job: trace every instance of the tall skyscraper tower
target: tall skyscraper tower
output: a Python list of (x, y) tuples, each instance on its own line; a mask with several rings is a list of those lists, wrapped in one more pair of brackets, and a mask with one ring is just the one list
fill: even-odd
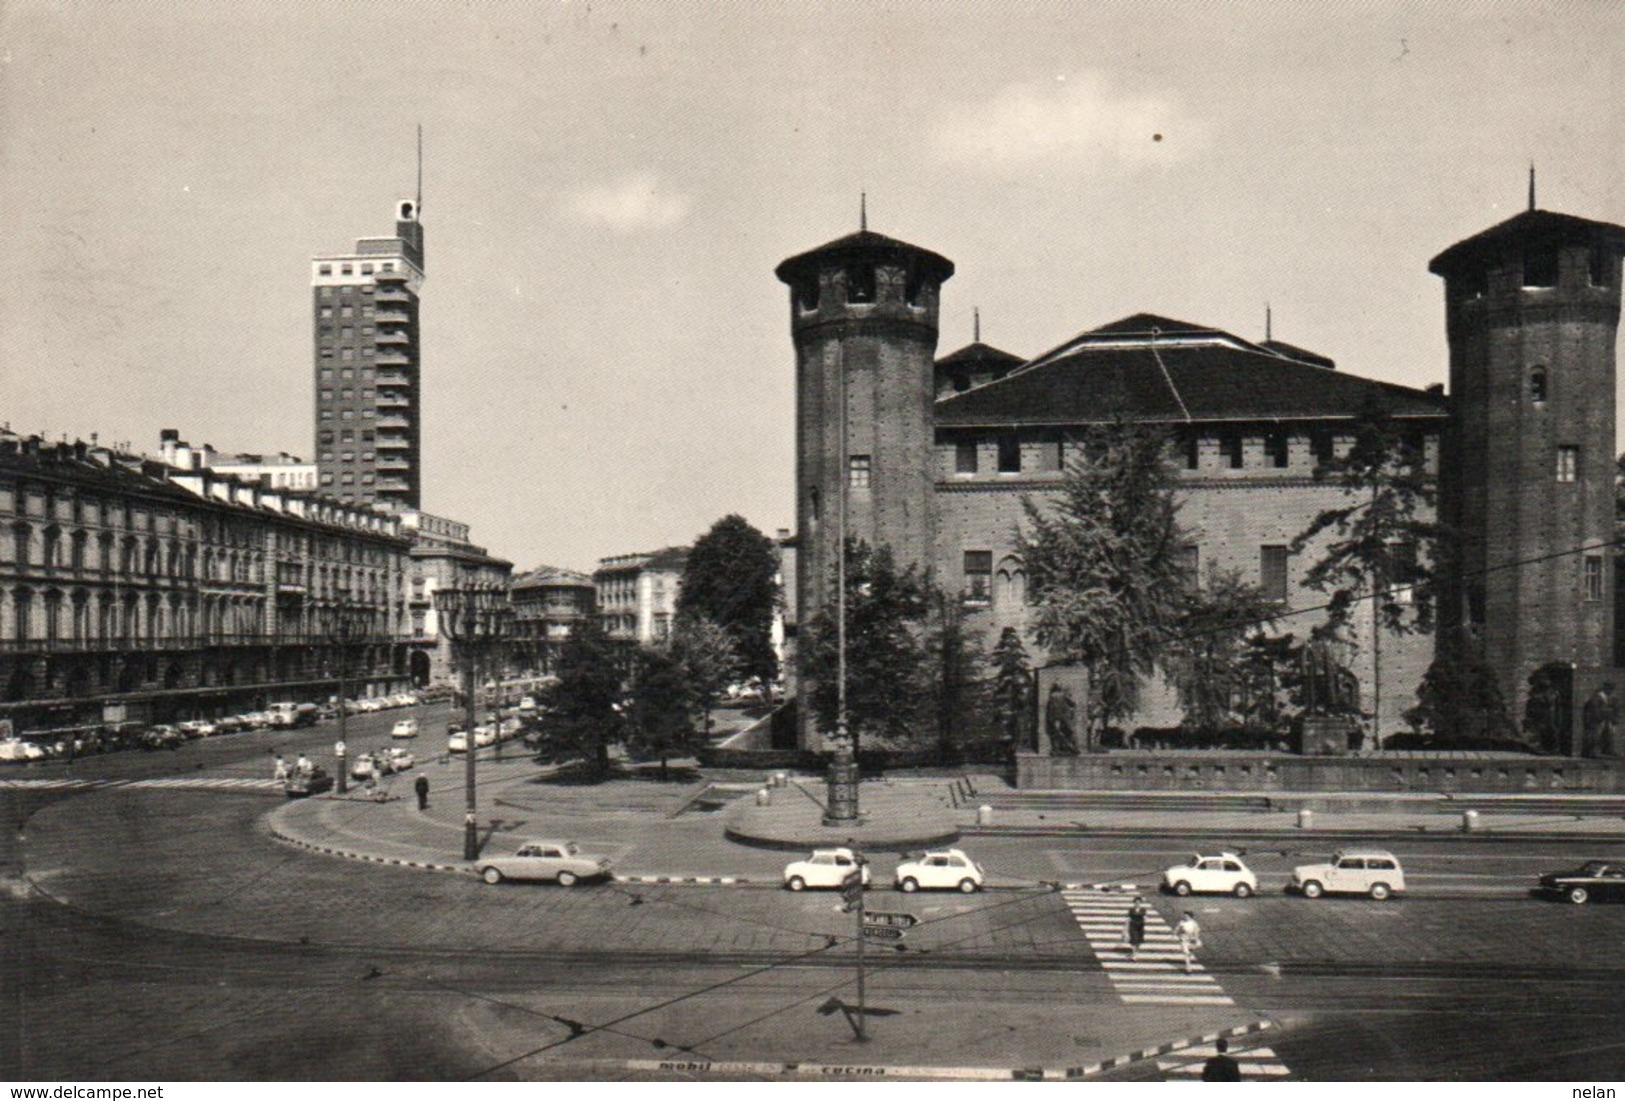
[(1580, 705), (1599, 685), (1614, 679), (1616, 336), (1621, 304), (1621, 259), (1625, 228), (1535, 208), (1532, 179), (1529, 210), (1445, 250), (1428, 267), (1445, 280), (1452, 419), (1441, 476), (1441, 515), (1459, 542), (1459, 558), (1440, 595), (1441, 652), (1474, 645), (1495, 672), (1516, 719), (1523, 714), (1534, 673), (1542, 699), (1561, 698), (1552, 713), (1574, 717), (1547, 732), (1549, 750), (1572, 753)]
[(421, 506), (421, 467), (419, 291), (424, 279), (423, 233), (417, 199), (397, 201), (394, 236), (358, 239), (353, 253), (314, 258), (312, 272), (316, 391), (315, 445), (321, 493), (346, 501), (415, 509)]

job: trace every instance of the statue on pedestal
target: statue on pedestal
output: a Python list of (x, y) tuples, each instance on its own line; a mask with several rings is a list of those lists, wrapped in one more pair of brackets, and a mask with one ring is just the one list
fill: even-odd
[(1075, 731), (1076, 715), (1076, 705), (1069, 691), (1059, 684), (1053, 684), (1046, 702), (1046, 728), (1052, 756), (1076, 756), (1079, 752)]

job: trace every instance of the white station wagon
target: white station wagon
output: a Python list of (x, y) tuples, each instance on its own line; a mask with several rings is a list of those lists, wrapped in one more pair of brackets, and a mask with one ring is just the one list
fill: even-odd
[(496, 885), (506, 880), (554, 881), (565, 887), (573, 886), (582, 879), (605, 878), (611, 874), (611, 863), (608, 858), (582, 852), (573, 841), (534, 841), (521, 846), (513, 856), (485, 859), (479, 865), (479, 874), (486, 883)]
[(1294, 869), (1290, 886), (1309, 899), (1319, 898), (1323, 893), (1365, 894), (1378, 901), (1405, 891), (1404, 875), (1398, 861), (1391, 853), (1382, 850), (1350, 849), (1336, 853), (1328, 863), (1301, 866)]
[[(783, 871), (783, 883), (791, 891), (800, 891), (809, 888), (838, 888), (847, 875), (859, 866), (855, 854), (848, 847), (814, 850), (808, 858), (790, 863)], [(865, 863), (861, 868), (861, 881), (866, 887), (870, 880), (869, 866)]]
[(907, 894), (921, 889), (956, 889), (964, 893), (973, 893), (981, 888), (985, 875), (983, 868), (958, 848), (926, 852), (916, 860), (906, 861), (898, 865), (895, 875), (897, 888)]

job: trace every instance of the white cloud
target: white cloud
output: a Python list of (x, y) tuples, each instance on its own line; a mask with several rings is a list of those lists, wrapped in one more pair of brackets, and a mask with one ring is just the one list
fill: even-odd
[(1076, 169), (1168, 163), (1192, 154), (1206, 142), (1202, 126), (1175, 101), (1156, 96), (1116, 93), (1102, 76), (1088, 73), (1046, 81), (1008, 84), (983, 104), (964, 106), (938, 119), (931, 138), (936, 152), (946, 160), (1004, 168), (1030, 168), (1055, 164)]
[(685, 218), (693, 205), (690, 197), (669, 189), (651, 171), (626, 175), (616, 182), (583, 188), (566, 198), (562, 204), (563, 214), (587, 225), (606, 227), (617, 233), (628, 234), (639, 230), (671, 226)]

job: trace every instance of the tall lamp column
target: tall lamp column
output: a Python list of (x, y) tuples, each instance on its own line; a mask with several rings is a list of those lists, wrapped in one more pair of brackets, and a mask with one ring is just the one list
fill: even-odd
[[(347, 747), (347, 685), (350, 646), (361, 633), (369, 609), (351, 601), (347, 593), (341, 592), (338, 603), (328, 610), (327, 639), (337, 648), (338, 714), (339, 729), (338, 744)], [(337, 790), (342, 794), (348, 791), (348, 771), (346, 759), (342, 753), (337, 756)]]
[(512, 610), (504, 589), (468, 586), (436, 589), (433, 598), (441, 633), (459, 648), (462, 664), (462, 678), (465, 713), (465, 811), (463, 860), (475, 862), (479, 855), (476, 766), (477, 746), (476, 667), (481, 652), (490, 650), (508, 634), (512, 619)]

